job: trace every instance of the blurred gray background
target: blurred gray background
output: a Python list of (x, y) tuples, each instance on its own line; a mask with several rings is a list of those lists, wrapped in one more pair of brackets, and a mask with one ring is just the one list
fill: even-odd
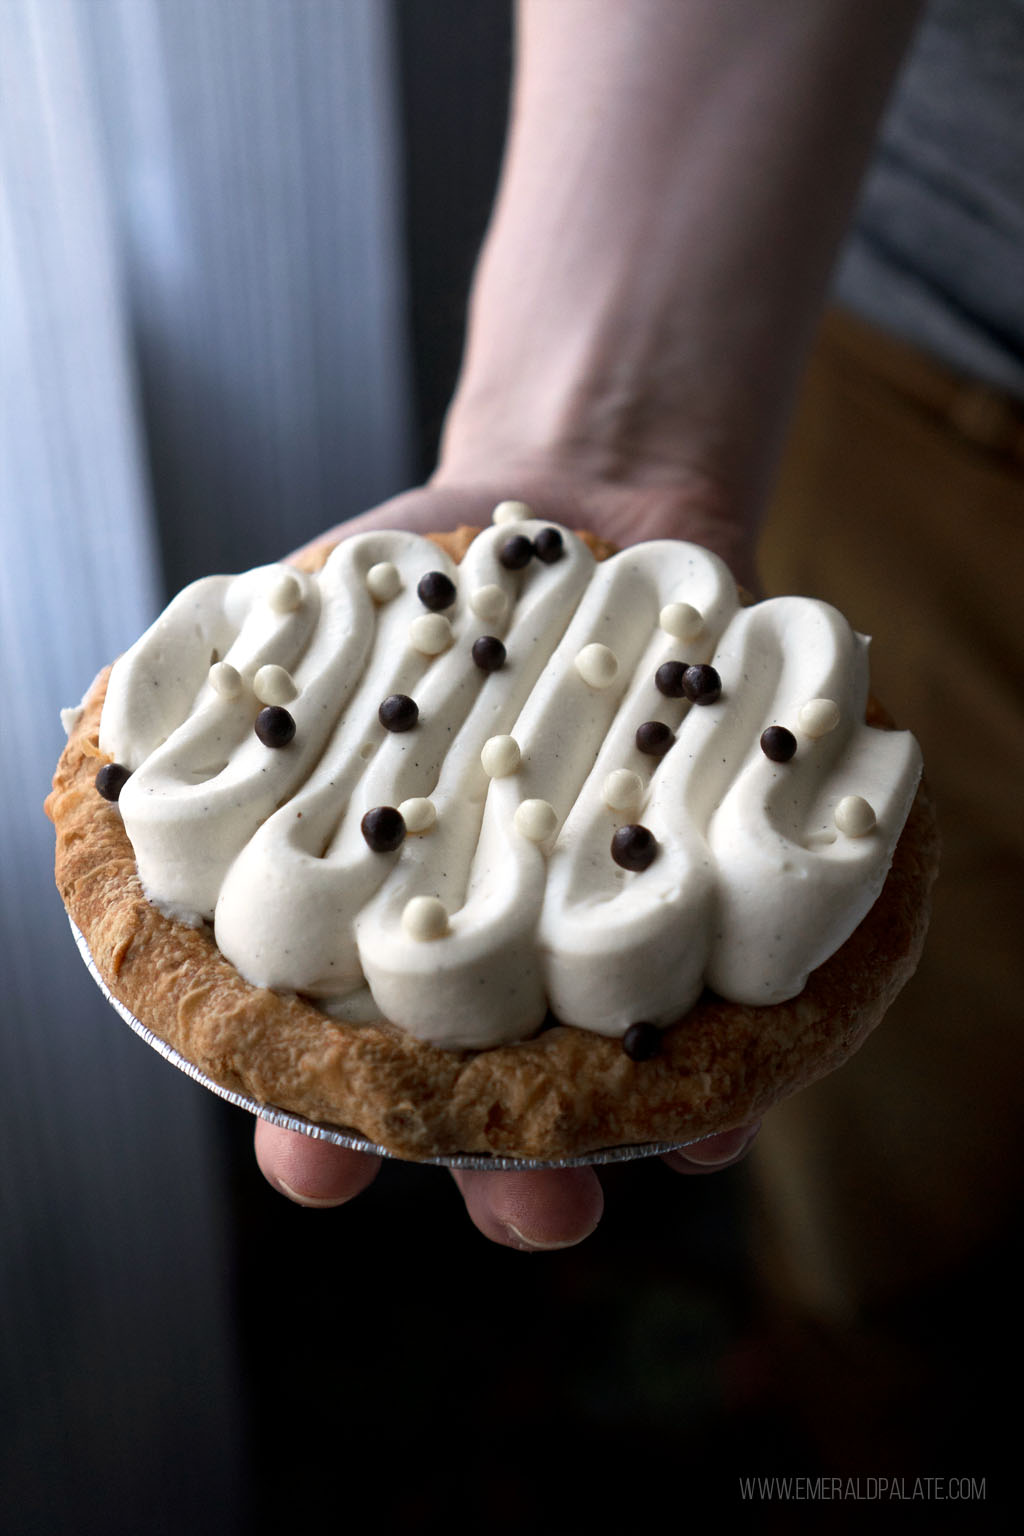
[[(52, 880), (52, 831), (40, 808), (63, 737), (57, 714), (156, 614), (168, 594), (196, 575), (262, 563), (409, 484), (427, 468), (459, 347), (462, 294), (487, 210), (503, 131), (509, 43), (506, 5), (408, 0), (0, 0), (0, 219), (2, 430), (0, 621), (7, 692), (0, 719), (8, 783), (0, 807), (3, 997), (0, 1021), (0, 1328), (0, 1526), (11, 1532), (147, 1533), (252, 1530), (268, 1507), (258, 1474), (261, 1424), (283, 1452), (306, 1384), (273, 1378), (273, 1330), (298, 1327), (302, 1302), (286, 1275), (272, 1297), (260, 1289), (261, 1251), (291, 1241), (286, 1217), (245, 1206), (265, 1196), (249, 1156), (250, 1118), (200, 1091), (135, 1040), (104, 1003), (78, 960)], [(322, 1254), (351, 1280), (362, 1255)]]

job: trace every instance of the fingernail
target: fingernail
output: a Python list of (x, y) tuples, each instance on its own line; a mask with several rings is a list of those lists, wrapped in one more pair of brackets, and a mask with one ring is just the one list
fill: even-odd
[(568, 1248), (575, 1246), (585, 1238), (589, 1233), (577, 1238), (566, 1240), (542, 1241), (529, 1238), (513, 1225), (508, 1222), (505, 1226), (505, 1230), (514, 1240), (514, 1246), (527, 1251), (549, 1251)]
[(278, 1176), (276, 1183), (279, 1190), (295, 1203), (308, 1208), (331, 1208), (346, 1203), (347, 1197), (317, 1197), (301, 1193), (293, 1188), (285, 1181)]
[(760, 1130), (760, 1122), (758, 1122), (739, 1143), (730, 1150), (713, 1157), (699, 1155), (701, 1143), (697, 1143), (689, 1148), (684, 1149), (683, 1155), (704, 1168), (712, 1169), (732, 1163), (746, 1152), (756, 1138)]

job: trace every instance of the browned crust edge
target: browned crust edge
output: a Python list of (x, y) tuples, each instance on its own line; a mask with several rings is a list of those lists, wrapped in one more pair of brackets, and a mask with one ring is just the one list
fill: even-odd
[[(617, 1042), (571, 1027), (556, 1027), (527, 1042), (477, 1053), (446, 1051), (414, 1040), (387, 1025), (354, 1027), (333, 1021), (303, 999), (249, 986), (220, 954), (209, 931), (191, 929), (165, 918), (145, 899), (119, 811), (95, 792), (96, 742), (109, 668), (93, 684), (57, 767), (46, 809), (57, 830), (56, 882), (110, 992), (152, 1031), (223, 1088), (320, 1123), (351, 1128), (400, 1157), (412, 1160), (465, 1153), (557, 1159), (626, 1144), (688, 1140), (750, 1122), (782, 1099), (838, 1067), (863, 1043), (915, 969), (924, 940), (940, 844), (928, 789), (920, 786), (880, 899), (845, 945), (811, 976), (803, 994), (789, 1002), (761, 1008), (732, 1004), (707, 994), (679, 1024), (666, 1031), (661, 1055), (635, 1064)], [(459, 559), (476, 530), (462, 529), (436, 540)], [(316, 569), (331, 545), (303, 555), (302, 565)], [(870, 706), (869, 723), (889, 725), (878, 706)], [(587, 539), (600, 558), (611, 546)]]

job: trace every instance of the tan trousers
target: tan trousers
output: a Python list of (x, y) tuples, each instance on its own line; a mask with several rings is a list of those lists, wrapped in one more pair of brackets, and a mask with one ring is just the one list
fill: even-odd
[(1023, 1184), (1020, 1128), (1024, 1067), (1024, 411), (975, 386), (959, 384), (920, 355), (844, 314), (828, 316), (810, 365), (763, 544), (761, 568), (766, 593), (803, 592), (833, 600), (862, 632), (872, 635), (872, 687), (896, 718), (917, 734), (940, 815), (945, 850), (927, 948), (919, 971), (876, 1034), (846, 1068), (769, 1115), (752, 1164), (762, 1222), (757, 1254), (762, 1272), (785, 1300), (828, 1322), (853, 1323), (871, 1306), (900, 1300), (963, 1261), (1012, 1222)]

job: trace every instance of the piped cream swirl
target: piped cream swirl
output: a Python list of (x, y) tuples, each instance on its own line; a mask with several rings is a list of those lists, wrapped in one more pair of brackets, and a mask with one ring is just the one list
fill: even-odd
[[(366, 534), (340, 544), (317, 576), (298, 575), (291, 607), (280, 605), (281, 566), (189, 586), (113, 669), (99, 744), (133, 771), (119, 802), (147, 896), (174, 916), (213, 922), (218, 946), (251, 983), (308, 994), (329, 1011), (356, 1020), (382, 1015), (417, 1037), (453, 1048), (493, 1046), (532, 1034), (550, 1006), (562, 1021), (616, 1036), (641, 1019), (665, 1026), (685, 1013), (706, 983), (736, 1002), (776, 1002), (800, 992), (808, 974), (847, 938), (879, 893), (918, 781), (920, 756), (910, 735), (866, 728), (867, 645), (829, 605), (792, 597), (740, 609), (727, 567), (698, 546), (666, 541), (632, 547), (600, 564), (567, 532), (562, 559), (507, 571), (499, 557), (510, 530), (500, 524), (480, 534), (457, 567), (433, 543), (404, 532)], [(283, 668), (291, 683), (295, 739), (275, 751), (256, 738), (254, 678), (265, 667)], [(434, 815), (395, 852), (373, 852), (360, 828), (368, 809), (429, 801)], [(711, 662), (722, 677), (722, 698), (709, 706), (663, 695), (653, 680), (663, 661)], [(423, 650), (419, 580), (439, 571), (454, 583), (443, 648)], [(654, 833), (658, 855), (645, 871), (624, 870), (609, 854), (614, 831), (632, 821)], [(415, 699), (420, 714), (412, 730), (389, 732), (377, 717), (381, 700), (398, 693)], [(855, 794), (876, 814), (870, 834), (853, 838), (836, 827), (835, 806)], [(771, 762), (758, 743), (772, 723), (792, 730), (798, 747), (791, 762)], [(638, 750), (635, 731), (648, 720), (669, 726), (676, 742), (659, 758)], [(801, 709), (821, 699), (835, 702), (839, 722), (821, 736), (800, 729)], [(472, 642), (485, 633), (501, 639), (508, 659), (493, 672), (473, 663)], [(488, 744), (508, 736), (519, 752), (513, 771), (487, 772)], [(634, 786), (628, 810), (608, 806), (610, 776)], [(242, 681), (238, 691), (216, 687), (209, 670), (229, 666)], [(658, 620), (688, 606), (686, 640)], [(514, 532), (533, 539), (547, 524), (525, 521)], [(437, 922), (412, 922), (429, 907)]]

